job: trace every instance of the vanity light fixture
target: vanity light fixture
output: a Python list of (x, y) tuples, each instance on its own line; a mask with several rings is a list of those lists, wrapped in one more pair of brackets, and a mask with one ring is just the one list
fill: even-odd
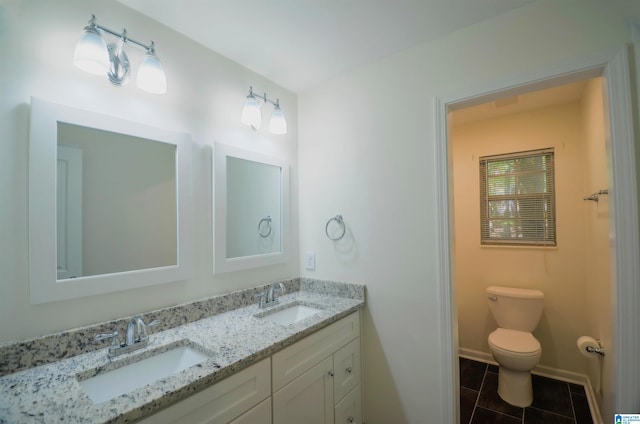
[(259, 129), (262, 123), (262, 118), (261, 107), (263, 103), (271, 103), (274, 107), (269, 123), (269, 132), (280, 135), (287, 133), (287, 123), (283, 112), (279, 104), (279, 99), (274, 100), (268, 99), (265, 92), (262, 96), (254, 94), (252, 87), (250, 85), (249, 93), (246, 99), (242, 110), (241, 121), (243, 124), (251, 126), (255, 129)]
[[(148, 45), (130, 38), (127, 33), (126, 29), (119, 33), (96, 23), (96, 16), (91, 14), (91, 18), (75, 48), (74, 57), (74, 64), (79, 68), (87, 72), (97, 75), (106, 75), (114, 85), (123, 85), (128, 82), (131, 69), (127, 55), (124, 48), (125, 44), (133, 44), (145, 49), (146, 53), (137, 73), (136, 82), (137, 86), (143, 90), (155, 94), (164, 94), (167, 90), (167, 82), (163, 66), (155, 52), (155, 46), (153, 40)], [(118, 41), (107, 45), (101, 35), (101, 31), (117, 37)]]

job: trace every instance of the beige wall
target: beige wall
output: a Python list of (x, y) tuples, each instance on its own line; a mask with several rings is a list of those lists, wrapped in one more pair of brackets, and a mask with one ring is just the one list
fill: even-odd
[[(612, 331), (611, 290), (608, 195), (600, 196), (599, 203), (583, 201), (582, 197), (609, 187), (608, 181), (602, 79), (598, 78), (587, 82), (580, 101), (521, 114), (454, 126), (452, 132), (454, 171), (455, 227), (455, 276), (458, 305), (459, 340), (461, 349), (488, 354), (487, 336), (496, 326), (488, 307), (483, 289), (492, 284), (541, 289), (545, 294), (545, 310), (540, 324), (534, 333), (542, 343), (543, 352), (540, 365), (587, 375), (596, 393), (601, 411), (610, 411), (612, 406), (612, 359), (610, 355), (603, 360), (604, 370), (601, 378), (598, 358), (588, 359), (578, 353), (575, 342), (579, 336), (588, 335), (601, 339), (605, 347), (611, 346)], [(479, 201), (478, 156), (539, 148), (550, 146), (556, 148), (556, 176), (558, 224), (558, 246), (554, 248), (494, 247), (481, 246), (479, 242)]]
[[(601, 339), (605, 349), (611, 351), (612, 341), (612, 301), (610, 256), (609, 207), (609, 195), (599, 196), (599, 203), (585, 202), (584, 210), (585, 228), (585, 285), (587, 312), (586, 320), (588, 335)], [(582, 103), (584, 152), (583, 183), (584, 194), (590, 194), (609, 187), (606, 164), (607, 158), (603, 103), (602, 80), (591, 80), (585, 90)], [(596, 393), (602, 411), (612, 411), (613, 363), (613, 355), (607, 355), (602, 359), (603, 371), (601, 379), (599, 365), (600, 359), (589, 360), (588, 374), (594, 390), (601, 386), (600, 393)]]
[[(489, 310), (484, 289), (490, 285), (497, 285), (541, 289), (545, 294), (545, 307), (541, 321), (534, 333), (542, 345), (541, 365), (581, 373), (586, 372), (586, 358), (580, 355), (575, 346), (576, 338), (586, 333), (585, 236), (583, 189), (583, 156), (581, 108), (578, 102), (452, 127), (453, 173), (455, 220), (455, 280), (458, 305), (460, 348), (488, 353), (487, 335), (497, 327)], [(545, 247), (481, 246), (479, 228), (479, 183), (478, 158), (481, 156), (537, 149), (548, 147), (555, 148), (556, 182), (557, 247)]]

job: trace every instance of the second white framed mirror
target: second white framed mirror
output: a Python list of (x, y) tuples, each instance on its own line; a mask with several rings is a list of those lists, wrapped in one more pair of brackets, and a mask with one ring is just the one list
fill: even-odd
[(214, 273), (222, 273), (288, 262), (289, 253), (289, 166), (285, 161), (257, 153), (222, 144), (216, 143), (213, 157), (214, 219)]

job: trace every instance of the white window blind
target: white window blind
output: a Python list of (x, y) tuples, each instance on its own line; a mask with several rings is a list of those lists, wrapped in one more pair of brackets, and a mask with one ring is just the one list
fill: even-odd
[(556, 246), (556, 227), (554, 169), (554, 148), (540, 150), (481, 157), (480, 164), (481, 240), (481, 244), (545, 245)]

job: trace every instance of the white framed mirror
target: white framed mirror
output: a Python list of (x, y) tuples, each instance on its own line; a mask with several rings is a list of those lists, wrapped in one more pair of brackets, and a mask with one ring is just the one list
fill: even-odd
[(222, 144), (216, 143), (213, 157), (214, 217), (214, 273), (221, 273), (253, 268), (287, 262), (289, 254), (289, 165), (285, 161), (257, 153)]
[(188, 134), (165, 130), (110, 116), (31, 98), (29, 162), (29, 196), (30, 302), (36, 304), (88, 296), (189, 279), (192, 274), (192, 235), (191, 140)]

